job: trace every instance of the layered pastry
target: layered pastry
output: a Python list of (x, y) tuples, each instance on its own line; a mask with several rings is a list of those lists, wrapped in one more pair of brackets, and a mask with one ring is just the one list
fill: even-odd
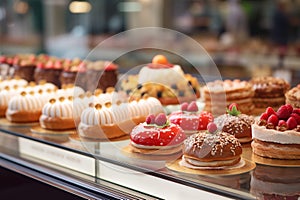
[(118, 77), (118, 66), (112, 62), (108, 61), (95, 61), (97, 62), (93, 62), (87, 63), (87, 66), (86, 77), (88, 77), (86, 80), (86, 89), (89, 91), (93, 91), (98, 88), (103, 90), (104, 91), (109, 87), (113, 87), (116, 85)]
[(29, 82), (34, 81), (34, 73), (36, 66), (35, 62), (36, 58), (34, 55), (31, 55), (23, 57), (15, 56), (14, 59), (13, 64), (14, 72), (13, 76), (16, 77), (20, 77), (18, 78), (24, 79)]
[(53, 130), (63, 130), (76, 128), (76, 124), (78, 124), (80, 120), (80, 116), (85, 107), (83, 103), (77, 102), (73, 102), (73, 98), (71, 97), (66, 98), (64, 97), (57, 98), (59, 99), (54, 98), (50, 99), (43, 107), (42, 112), (42, 114), (39, 119), (40, 124), (42, 128)]
[(285, 95), (286, 99), (286, 103), (289, 104), (290, 104), (295, 108), (300, 108), (300, 84), (297, 85), (297, 86), (288, 91)]
[(183, 155), (182, 160), (180, 163), (182, 166), (190, 168), (201, 167), (214, 167), (219, 168), (229, 166), (233, 166), (239, 163), (241, 159), (242, 147), (238, 140), (232, 135), (228, 133), (218, 130), (216, 125), (212, 122), (208, 124), (207, 131), (194, 134), (190, 136), (184, 141), (183, 150)]
[(275, 112), (273, 108), (269, 107), (266, 110), (260, 117), (260, 118), (256, 123), (252, 125), (252, 134), (253, 140), (251, 144), (253, 152), (258, 155), (263, 157), (281, 159), (300, 159), (300, 109), (294, 109), (291, 105), (287, 104), (282, 106)]
[(40, 117), (43, 106), (46, 102), (48, 97), (47, 94), (34, 93), (34, 92), (27, 93), (23, 91), (20, 95), (15, 96), (10, 99), (6, 113), (6, 117), (9, 121), (14, 122), (21, 123), (34, 122), (38, 122)]
[(130, 144), (133, 152), (150, 155), (169, 155), (174, 154), (180, 152), (182, 148), (182, 144), (186, 137), (184, 132), (179, 125), (173, 124), (168, 121), (166, 115), (163, 113), (161, 113), (156, 116), (152, 114), (146, 117), (146, 122), (140, 124), (133, 128), (130, 134), (130, 138), (131, 142)]
[(252, 141), (252, 134), (251, 125), (255, 122), (253, 117), (245, 114), (241, 114), (237, 107), (238, 107), (237, 104), (233, 103), (234, 104), (231, 104), (227, 110), (227, 114), (224, 114), (217, 117), (214, 122), (217, 124), (218, 128), (224, 132), (226, 132), (233, 135), (238, 139), (240, 143), (246, 143)]
[(223, 80), (225, 81), (215, 80), (217, 81), (207, 83), (203, 90), (204, 92), (205, 110), (212, 113), (214, 115), (220, 115), (226, 113), (226, 108), (232, 103), (237, 103), (241, 112), (247, 114), (251, 114), (252, 110), (254, 109), (254, 105), (252, 101), (252, 97), (254, 96), (254, 91), (252, 90), (252, 86), (248, 81), (235, 80)]
[(212, 122), (213, 118), (212, 114), (205, 111), (199, 112), (198, 106), (197, 105), (195, 101), (192, 101), (192, 102), (188, 104), (187, 102), (181, 104), (181, 111), (176, 111), (170, 114), (169, 119), (171, 123), (177, 124), (184, 130), (185, 134), (191, 134), (201, 130), (206, 130), (208, 123)]
[(281, 105), (285, 104), (285, 93), (289, 90), (290, 86), (288, 82), (287, 82), (283, 79), (272, 77), (255, 77), (257, 78), (253, 78), (250, 82), (252, 83), (253, 87), (255, 93), (253, 98), (253, 102), (255, 106), (254, 114), (260, 114), (269, 106), (275, 108), (273, 109), (278, 109)]
[(158, 55), (153, 58), (152, 63), (151, 63), (143, 67), (142, 68), (137, 76), (131, 75), (126, 79), (121, 82), (121, 89), (126, 92), (130, 95), (132, 99), (139, 98), (145, 95), (148, 95), (159, 99), (163, 105), (178, 104), (186, 101), (189, 102), (195, 100), (200, 97), (199, 86), (197, 79), (189, 74), (185, 74), (180, 66), (169, 63), (165, 57), (161, 55)]
[(255, 169), (251, 175), (250, 189), (250, 193), (256, 197), (256, 199), (263, 200), (298, 200), (300, 197), (300, 190), (299, 192), (300, 184), (300, 178), (299, 167), (275, 167), (260, 165), (258, 165)]

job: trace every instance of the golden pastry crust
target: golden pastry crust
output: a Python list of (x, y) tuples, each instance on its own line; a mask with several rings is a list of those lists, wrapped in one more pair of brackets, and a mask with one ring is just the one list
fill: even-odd
[(40, 122), (41, 127), (46, 129), (53, 130), (62, 130), (73, 129), (76, 127), (75, 122), (76, 121), (72, 118), (65, 118), (55, 117), (51, 117), (44, 115), (42, 115), (39, 120)]
[(155, 156), (155, 155), (159, 156), (164, 155), (170, 155), (178, 153), (182, 151), (182, 147), (181, 145), (173, 147), (174, 148), (168, 148), (152, 149), (145, 149), (136, 147), (131, 144), (130, 145), (130, 150), (134, 153), (136, 153), (146, 155), (150, 155)]
[(6, 112), (6, 116), (7, 120), (8, 120), (12, 122), (23, 123), (34, 122), (38, 122), (41, 115), (41, 111), (13, 111), (7, 110)]
[(300, 108), (300, 84), (297, 85), (297, 86), (288, 91), (285, 95), (286, 99), (286, 103), (289, 104), (290, 104), (295, 108)]
[(7, 111), (7, 106), (0, 106), (0, 117), (5, 117), (6, 109)]

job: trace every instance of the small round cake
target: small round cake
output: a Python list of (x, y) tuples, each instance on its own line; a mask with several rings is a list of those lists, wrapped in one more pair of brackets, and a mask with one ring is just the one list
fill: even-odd
[(221, 115), (216, 118), (214, 122), (217, 124), (218, 128), (224, 132), (226, 132), (233, 135), (238, 139), (240, 143), (246, 143), (252, 141), (252, 134), (251, 125), (255, 122), (253, 117), (245, 114), (241, 114), (241, 113), (238, 109), (236, 104), (231, 104), (228, 109), (226, 114)]
[(73, 60), (73, 62), (69, 61), (70, 60), (65, 60), (64, 63), (64, 69), (61, 74), (60, 77), (61, 84), (64, 85), (73, 84), (86, 90), (87, 79), (86, 72), (86, 66), (88, 62), (86, 61), (79, 61)]
[(181, 111), (177, 111), (170, 114), (169, 119), (171, 123), (177, 124), (184, 130), (185, 134), (191, 134), (201, 130), (206, 130), (208, 123), (212, 122), (213, 118), (212, 114), (205, 111), (199, 112), (198, 107), (195, 101), (190, 102), (189, 104), (186, 102), (182, 104), (181, 105)]
[(251, 114), (253, 109), (254, 109), (254, 105), (252, 101), (252, 97), (254, 96), (254, 91), (252, 90), (252, 86), (249, 82), (236, 79), (234, 80), (223, 80), (225, 81), (215, 80), (217, 81), (207, 83), (203, 90), (204, 92), (205, 107), (204, 110), (210, 112), (214, 115), (221, 115), (226, 113), (226, 108), (232, 103), (237, 103), (241, 112), (247, 114)]
[(134, 127), (130, 134), (131, 143), (130, 144), (134, 152), (143, 154), (154, 155), (168, 155), (177, 153), (181, 151), (181, 146), (186, 137), (183, 131), (180, 126), (175, 124), (169, 123), (165, 114), (161, 113), (156, 116), (154, 115), (150, 115), (146, 118), (146, 122), (140, 124)]
[(300, 108), (300, 84), (297, 85), (297, 86), (288, 91), (285, 95), (286, 99), (286, 103), (289, 104), (290, 104), (295, 108)]
[(42, 81), (47, 81), (45, 82), (51, 83), (55, 85), (59, 88), (61, 87), (61, 83), (59, 78), (62, 71), (62, 64), (61, 60), (55, 59), (57, 60), (50, 60), (46, 63), (40, 62), (36, 64), (37, 67), (35, 68), (34, 75), (34, 79), (36, 83), (38, 83)]
[(256, 123), (252, 125), (252, 134), (253, 140), (251, 144), (253, 152), (258, 155), (263, 157), (281, 159), (300, 159), (300, 109), (293, 109), (292, 105), (287, 104), (282, 106), (275, 112), (273, 108), (269, 107), (266, 110), (260, 117), (260, 118)]
[(34, 73), (36, 66), (36, 62), (35, 64), (36, 59), (35, 56), (31, 55), (31, 56), (22, 57), (22, 58), (15, 56), (13, 63), (14, 72), (13, 77), (16, 77), (24, 79), (29, 82), (34, 81)]
[(199, 167), (219, 167), (232, 166), (240, 162), (241, 159), (242, 149), (241, 145), (237, 139), (232, 135), (228, 133), (221, 131), (217, 130), (217, 126), (213, 123), (209, 123), (207, 128), (208, 130), (204, 132), (200, 132), (192, 135), (187, 138), (184, 142), (183, 149), (183, 153), (182, 162), (187, 163), (186, 167), (192, 166)]
[(269, 106), (275, 108), (273, 109), (278, 109), (281, 105), (285, 104), (285, 93), (289, 90), (290, 86), (288, 82), (287, 82), (283, 79), (272, 77), (257, 77), (250, 80), (250, 82), (253, 86), (254, 91), (255, 93), (253, 98), (253, 102), (255, 106), (254, 113), (255, 114), (260, 114)]

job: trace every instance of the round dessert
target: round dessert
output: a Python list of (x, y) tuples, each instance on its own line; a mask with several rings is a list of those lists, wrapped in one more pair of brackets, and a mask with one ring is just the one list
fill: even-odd
[(289, 90), (290, 86), (288, 82), (287, 82), (283, 79), (271, 77), (257, 77), (250, 80), (250, 82), (253, 86), (254, 91), (255, 93), (253, 98), (253, 102), (255, 106), (254, 113), (255, 114), (259, 114), (263, 112), (264, 112), (265, 108), (270, 107), (268, 106), (275, 108), (273, 109), (278, 109), (281, 105), (285, 104), (285, 93)]
[(266, 110), (260, 117), (259, 121), (252, 125), (252, 134), (253, 140), (251, 144), (253, 152), (258, 155), (263, 157), (281, 159), (300, 159), (300, 110), (296, 108), (294, 109), (291, 105), (287, 104), (282, 106), (275, 112), (273, 108), (269, 107)]
[(300, 108), (300, 84), (297, 85), (297, 86), (288, 91), (285, 95), (286, 99), (286, 103), (289, 104), (290, 104), (295, 108)]
[(182, 148), (181, 146), (186, 137), (183, 131), (180, 126), (175, 124), (169, 123), (165, 114), (161, 113), (156, 116), (152, 115), (147, 116), (146, 122), (140, 124), (133, 128), (130, 134), (131, 143), (130, 144), (134, 152), (151, 155), (169, 155), (174, 154), (180, 152)]
[(132, 99), (140, 98), (146, 95), (159, 99), (163, 105), (178, 104), (187, 101), (189, 102), (195, 100), (200, 97), (199, 87), (200, 87), (197, 79), (189, 74), (185, 74), (179, 65), (174, 65), (169, 63), (165, 57), (161, 55), (158, 55), (153, 58), (152, 63), (147, 65), (142, 68), (137, 76), (131, 75), (125, 79), (121, 81), (121, 90), (126, 91), (127, 95), (128, 93)]
[(237, 104), (233, 103), (229, 107), (226, 114), (221, 115), (216, 118), (214, 122), (217, 124), (218, 128), (224, 132), (226, 132), (233, 135), (238, 139), (240, 143), (246, 143), (252, 141), (252, 134), (251, 125), (255, 122), (253, 117), (245, 114), (241, 114), (241, 113), (242, 112), (238, 111)]
[(14, 96), (18, 94), (18, 90), (16, 89), (11, 89), (7, 87), (8, 88), (4, 88), (6, 89), (0, 91), (0, 117), (5, 117), (5, 114), (8, 107), (8, 103), (10, 99)]
[(71, 129), (75, 128), (77, 123), (79, 123), (80, 119), (80, 115), (84, 108), (84, 104), (82, 103), (76, 103), (76, 107), (73, 107), (74, 102), (72, 97), (67, 98), (61, 97), (59, 99), (55, 99), (55, 98), (50, 99), (48, 103), (45, 104), (42, 110), (42, 114), (39, 119), (41, 127), (46, 129), (53, 130), (64, 130)]
[(219, 167), (232, 166), (240, 162), (241, 159), (242, 149), (241, 145), (236, 138), (232, 135), (228, 133), (218, 130), (216, 125), (212, 122), (208, 124), (206, 132), (200, 132), (192, 135), (187, 138), (184, 142), (183, 151), (183, 155), (182, 159), (183, 163), (187, 163), (186, 167), (192, 166), (199, 167)]
[(14, 72), (13, 77), (18, 77), (24, 79), (29, 82), (34, 81), (34, 71), (36, 67), (35, 60), (36, 62), (36, 58), (34, 55), (30, 55), (30, 56), (23, 57), (21, 58), (17, 56), (15, 56), (13, 63)]
[(58, 87), (59, 88), (61, 87), (61, 83), (59, 78), (62, 71), (62, 63), (61, 61), (57, 59), (58, 60), (50, 60), (46, 63), (40, 62), (36, 64), (37, 67), (35, 68), (34, 75), (34, 79), (36, 83), (38, 83), (42, 81), (46, 81), (47, 82), (52, 83)]
[(300, 178), (299, 167), (293, 167), (295, 168), (290, 167), (286, 168), (287, 167), (274, 167), (261, 165), (257, 165), (255, 169), (251, 175), (250, 189), (250, 193), (258, 199), (282, 200), (286, 199), (287, 200), (298, 200), (300, 197), (299, 189), (300, 187)]
[(201, 130), (206, 130), (208, 123), (212, 122), (213, 118), (212, 114), (205, 111), (203, 111), (199, 113), (198, 107), (195, 101), (192, 101), (190, 104), (186, 103), (181, 104), (181, 111), (177, 111), (170, 114), (169, 119), (171, 123), (177, 124), (184, 130), (185, 134), (191, 134)]
[(255, 92), (252, 90), (252, 86), (249, 82), (236, 79), (237, 80), (223, 80), (225, 81), (215, 80), (217, 81), (207, 83), (203, 90), (204, 92), (205, 107), (204, 110), (210, 112), (214, 115), (221, 115), (226, 113), (226, 108), (232, 103), (237, 103), (241, 112), (247, 114), (251, 114), (252, 110), (254, 109), (254, 105), (252, 101), (252, 98)]

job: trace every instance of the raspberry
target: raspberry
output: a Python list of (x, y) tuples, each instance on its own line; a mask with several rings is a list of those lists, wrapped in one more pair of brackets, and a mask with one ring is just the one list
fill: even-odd
[(296, 114), (297, 113), (292, 113), (290, 116), (294, 118), (296, 119), (294, 120), (296, 120), (298, 125), (300, 125), (300, 115)]
[(269, 117), (267, 113), (262, 113), (260, 117), (260, 120), (266, 120), (267, 122), (268, 117)]
[(151, 114), (147, 116), (146, 121), (147, 124), (154, 124), (155, 120), (155, 116), (152, 114)]
[(284, 105), (280, 107), (277, 111), (277, 115), (279, 119), (287, 119), (288, 118), (290, 114), (288, 109), (287, 106)]
[(274, 114), (273, 114), (268, 118), (267, 123), (269, 124), (270, 123), (275, 126), (277, 126), (278, 122), (278, 117)]
[(193, 101), (188, 105), (187, 110), (187, 111), (192, 112), (197, 112), (198, 111), (198, 107), (195, 101)]
[(181, 104), (181, 110), (183, 111), (187, 111), (188, 105), (190, 105), (186, 102), (185, 102)]
[(217, 127), (215, 123), (211, 122), (207, 125), (207, 129), (209, 133), (213, 133), (217, 131)]
[(289, 104), (284, 105), (287, 107), (289, 113), (290, 115), (293, 111), (293, 107)]
[(283, 120), (279, 120), (278, 125), (280, 127), (286, 127), (287, 128), (288, 127), (286, 122)]
[(267, 112), (268, 116), (272, 116), (270, 115), (274, 114), (276, 115), (276, 113), (272, 107), (268, 107), (266, 110), (266, 114)]
[(298, 113), (296, 114), (300, 115), (300, 108), (295, 108), (294, 110), (293, 108), (293, 113)]
[(295, 118), (293, 117), (289, 117), (287, 121), (288, 129), (292, 130), (293, 129), (297, 127), (297, 122)]
[(167, 120), (167, 118), (165, 114), (163, 113), (161, 113), (157, 115), (155, 119), (155, 124), (159, 126), (162, 126), (166, 124)]

